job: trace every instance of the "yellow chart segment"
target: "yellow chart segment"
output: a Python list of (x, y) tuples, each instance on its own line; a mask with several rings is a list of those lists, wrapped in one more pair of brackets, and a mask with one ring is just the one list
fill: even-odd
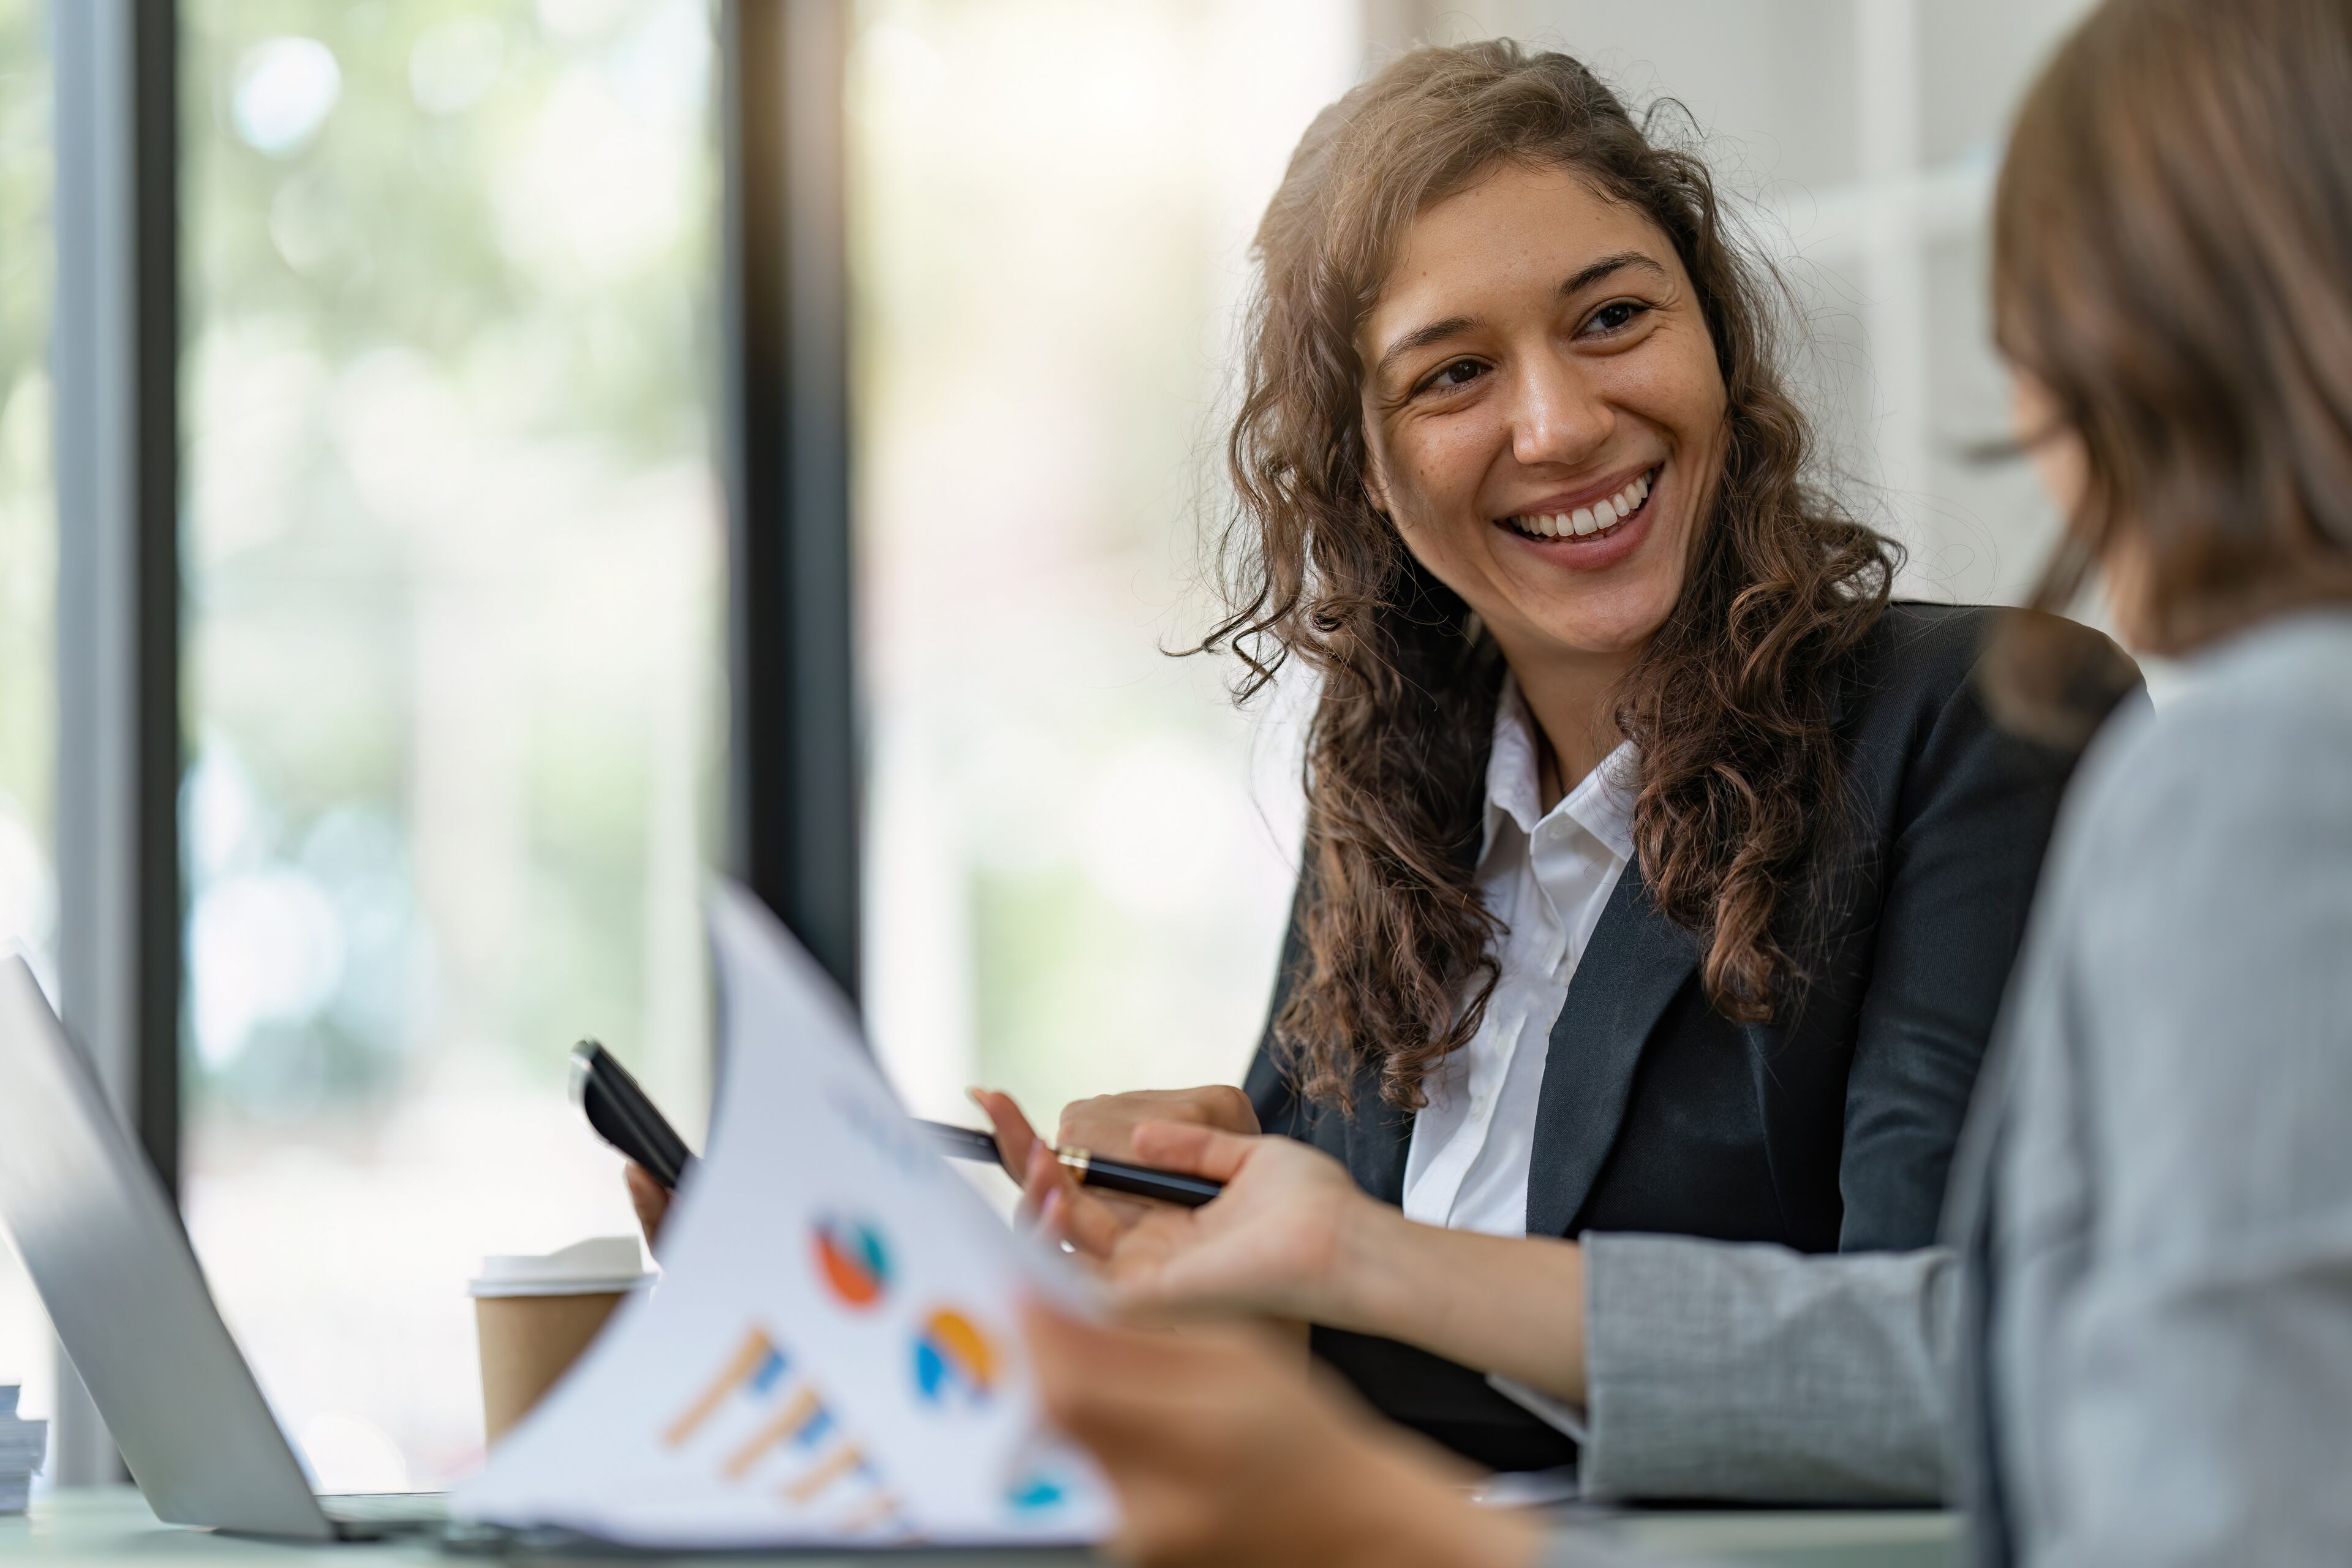
[(855, 1444), (845, 1443), (822, 1461), (779, 1489), (781, 1494), (796, 1503), (806, 1504), (837, 1479), (862, 1468), (865, 1462), (863, 1453)]
[(724, 1461), (721, 1471), (730, 1480), (740, 1480), (772, 1449), (802, 1430), (822, 1409), (814, 1392), (803, 1386), (778, 1414), (758, 1430)]
[(898, 1505), (895, 1497), (886, 1492), (877, 1494), (842, 1518), (837, 1526), (845, 1534), (858, 1534), (891, 1521), (898, 1514)]

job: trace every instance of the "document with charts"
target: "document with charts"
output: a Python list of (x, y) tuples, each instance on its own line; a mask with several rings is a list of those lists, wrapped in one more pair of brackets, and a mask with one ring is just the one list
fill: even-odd
[(730, 885), (715, 896), (709, 916), (719, 968), (724, 1087), (709, 1152), (665, 1224), (661, 1282), (625, 1306), (586, 1357), (452, 1499), (457, 1517), (517, 1527), (559, 1526), (635, 1545), (693, 1547), (919, 1541), (968, 1543), (1093, 1541), (1115, 1522), (1108, 1488), (1085, 1457), (1041, 1427), (1017, 1327), (1021, 1294), (1073, 1290), (1053, 1257), (1013, 1235), (910, 1124), (863, 1047), (849, 1006), (811, 959), (754, 899)]

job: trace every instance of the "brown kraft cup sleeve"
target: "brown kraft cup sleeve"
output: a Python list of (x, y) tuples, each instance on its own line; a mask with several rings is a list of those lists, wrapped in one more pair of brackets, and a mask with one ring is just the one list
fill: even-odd
[(559, 1295), (477, 1297), (475, 1302), (480, 1353), (486, 1445), (493, 1445), (530, 1410), (593, 1341), (623, 1297), (622, 1291)]

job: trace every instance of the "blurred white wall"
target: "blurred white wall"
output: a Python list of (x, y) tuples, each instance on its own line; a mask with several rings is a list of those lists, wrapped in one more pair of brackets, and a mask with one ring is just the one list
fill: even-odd
[(1298, 830), (1295, 768), (1261, 715), (1232, 710), (1223, 662), (1164, 657), (1208, 625), (1199, 530), (1220, 508), (1218, 437), (1248, 238), (1301, 127), (1354, 79), (1363, 47), (1354, 1), (874, 0), (862, 7), (850, 80), (861, 668), (869, 727), (865, 985), (869, 1026), (902, 1091), (924, 1114), (967, 1118), (966, 1084), (1005, 1086), (1047, 1119), (1066, 1099), (1102, 1090), (1231, 1078), (1245, 1066), (1270, 987)]

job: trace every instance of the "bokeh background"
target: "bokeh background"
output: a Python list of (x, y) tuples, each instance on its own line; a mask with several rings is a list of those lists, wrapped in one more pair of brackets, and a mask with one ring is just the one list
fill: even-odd
[[(698, 1137), (710, 1084), (698, 890), (719, 855), (724, 755), (723, 532), (713, 454), (719, 174), (712, 15), (704, 0), (183, 0), (183, 167), (186, 1219), (215, 1295), (321, 1483), (347, 1489), (443, 1484), (479, 1460), (480, 1424), (465, 1281), (482, 1257), (629, 1229), (615, 1168), (562, 1098), (563, 1053), (583, 1034), (605, 1039)], [(1234, 1078), (1253, 1048), (1270, 983), (1298, 835), (1295, 689), (1236, 712), (1216, 661), (1169, 657), (1210, 621), (1200, 538), (1223, 508), (1217, 451), (1251, 226), (1314, 110), (1411, 41), (1509, 35), (1577, 53), (1708, 155), (1795, 292), (1802, 375), (1852, 497), (1912, 548), (1909, 593), (1996, 602), (2020, 594), (2054, 523), (2024, 473), (1961, 457), (2004, 418), (1984, 311), (1985, 210), (2006, 114), (2078, 0), (1544, 0), (1452, 6), (1368, 0), (857, 0), (847, 83), (858, 648), (866, 792), (865, 997), (876, 1047), (916, 1110), (952, 1117), (973, 1081), (1013, 1089), (1043, 1117), (1081, 1093)], [(0, 0), (0, 936), (47, 965), (51, 948), (55, 521), (48, 415), (50, 104), (43, 0)], [(47, 1408), (55, 1352), (24, 1278), (0, 1255), (0, 1376)]]

